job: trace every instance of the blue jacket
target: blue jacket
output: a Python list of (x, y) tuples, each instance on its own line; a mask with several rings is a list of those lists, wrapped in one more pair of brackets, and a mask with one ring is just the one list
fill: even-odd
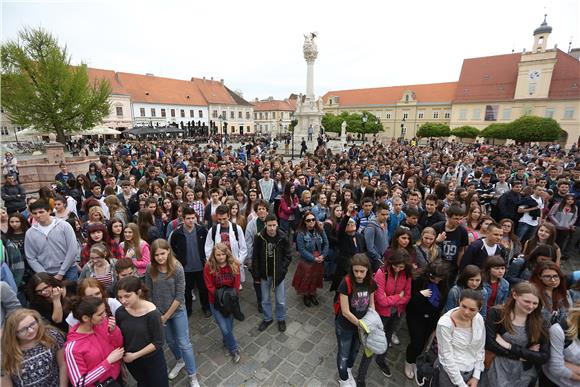
[[(510, 287), (509, 283), (506, 279), (502, 278), (499, 280), (498, 287), (496, 297), (494, 302), (494, 306), (499, 305), (505, 304), (506, 301), (509, 294), (509, 287)], [(483, 285), (484, 288), (487, 292), (487, 299), (491, 296), (492, 291), (491, 286), (489, 282), (484, 282)]]
[(389, 212), (387, 220), (388, 226), (389, 242), (393, 235), (394, 235), (395, 231), (406, 218), (406, 217), (405, 213), (401, 211), (399, 215), (397, 216), (393, 211)]
[(297, 234), (297, 248), (301, 259), (302, 259), (308, 262), (313, 262), (315, 258), (313, 253), (317, 251), (321, 253), (319, 254), (327, 258), (329, 249), (329, 243), (325, 232), (320, 233), (314, 232), (302, 231)]

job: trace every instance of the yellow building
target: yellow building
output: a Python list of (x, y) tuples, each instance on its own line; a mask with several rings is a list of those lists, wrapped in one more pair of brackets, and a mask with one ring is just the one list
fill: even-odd
[(288, 129), (291, 123), (293, 115), (296, 110), (296, 99), (274, 100), (272, 96), (265, 100), (259, 100), (256, 98), (252, 103), (254, 106), (254, 112), (255, 132), (257, 133), (277, 136), (278, 135), (283, 135), (288, 133)]

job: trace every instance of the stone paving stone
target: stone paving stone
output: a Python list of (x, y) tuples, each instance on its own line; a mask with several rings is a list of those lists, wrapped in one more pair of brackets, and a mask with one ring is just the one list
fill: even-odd
[(271, 374), (269, 371), (264, 368), (258, 368), (255, 373), (254, 376), (254, 378), (260, 382), (263, 382), (269, 378)]
[(243, 383), (248, 379), (237, 373), (234, 373), (231, 377), (226, 380), (224, 384), (226, 386), (239, 386), (243, 384)]
[(303, 353), (307, 353), (311, 351), (314, 347), (314, 343), (313, 343), (309, 341), (306, 341), (302, 343), (298, 349), (299, 352)]
[(249, 359), (248, 361), (239, 368), (239, 372), (247, 376), (248, 377), (253, 377), (256, 371), (260, 366), (260, 363), (254, 359)]
[(271, 372), (275, 369), (281, 364), (282, 360), (283, 359), (276, 355), (272, 355), (266, 362), (265, 361), (263, 367), (269, 371)]
[(294, 373), (288, 380), (288, 384), (289, 384), (292, 386), (296, 386), (296, 387), (304, 385), (306, 381), (305, 377), (298, 373)]

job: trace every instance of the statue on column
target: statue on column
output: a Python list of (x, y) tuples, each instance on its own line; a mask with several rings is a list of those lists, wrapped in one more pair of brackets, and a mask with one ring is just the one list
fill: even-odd
[(347, 140), (346, 133), (347, 124), (346, 121), (343, 121), (341, 125), (341, 141), (342, 143), (346, 143)]
[(304, 41), (303, 47), (304, 57), (307, 61), (310, 60), (315, 60), (317, 57), (318, 52), (316, 44), (313, 39), (317, 36), (317, 32), (312, 32), (304, 35), (305, 40)]

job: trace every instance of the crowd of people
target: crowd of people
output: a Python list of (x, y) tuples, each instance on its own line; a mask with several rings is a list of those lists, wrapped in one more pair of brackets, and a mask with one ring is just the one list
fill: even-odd
[[(387, 379), (393, 367), (400, 367), (406, 377), (420, 384), (430, 380), (440, 386), (580, 386), (580, 271), (574, 271), (579, 265), (580, 151), (551, 146), (466, 144), (436, 141), (420, 146), (402, 141), (381, 143), (375, 140), (334, 153), (323, 144), (297, 161), (285, 159), (267, 144), (251, 143), (236, 147), (221, 143), (193, 144), (181, 141), (118, 142), (106, 144), (110, 155), (102, 155), (85, 171), (74, 175), (63, 162), (53, 183), (30, 195), (20, 186), (16, 159), (7, 153), (2, 161), (1, 258), (2, 386), (124, 386), (127, 370), (139, 386), (166, 386), (185, 369), (191, 386), (198, 386), (195, 350), (190, 339), (189, 322), (197, 299), (204, 317), (214, 319), (221, 332), (224, 351), (236, 365), (242, 357), (233, 322), (252, 312), (263, 316), (257, 330), (266, 331), (274, 323), (279, 332), (287, 331), (286, 284), (289, 280), (306, 313), (322, 304), (321, 291), (334, 293), (333, 318), (336, 331), (338, 383), (342, 386), (364, 386), (367, 373), (373, 362)], [(399, 345), (404, 321), (409, 333), (404, 364), (394, 364), (387, 356), (389, 346)], [(255, 295), (255, 308), (240, 308), (240, 290)], [(176, 364), (169, 370), (163, 350), (166, 342)], [(356, 377), (351, 371), (361, 351)]]

